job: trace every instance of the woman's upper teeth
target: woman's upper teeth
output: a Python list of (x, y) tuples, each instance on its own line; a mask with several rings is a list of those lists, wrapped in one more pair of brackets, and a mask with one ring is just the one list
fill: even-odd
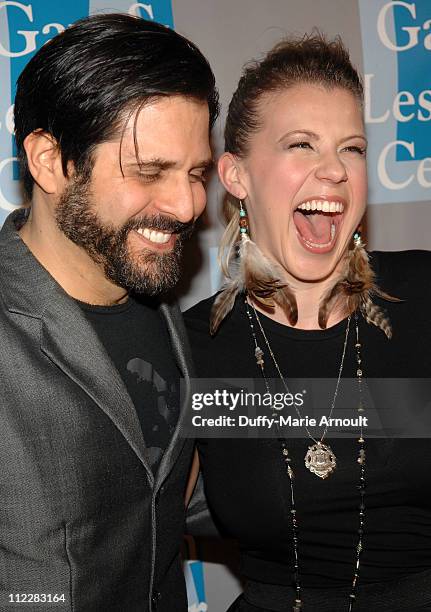
[(147, 239), (153, 242), (158, 243), (167, 243), (169, 240), (172, 234), (149, 229), (147, 228), (140, 228), (136, 231)]
[(335, 212), (339, 213), (343, 212), (344, 208), (343, 203), (334, 201), (316, 200), (310, 200), (312, 201), (307, 201), (300, 204), (296, 209), (310, 211)]

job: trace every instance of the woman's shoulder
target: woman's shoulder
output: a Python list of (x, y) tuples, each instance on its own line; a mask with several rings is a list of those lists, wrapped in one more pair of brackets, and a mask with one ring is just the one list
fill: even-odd
[(379, 287), (384, 291), (396, 295), (402, 292), (404, 296), (398, 295), (398, 297), (403, 297), (412, 296), (419, 292), (423, 297), (424, 292), (431, 294), (431, 284), (428, 280), (431, 270), (431, 251), (423, 250), (407, 250), (390, 252), (382, 251), (374, 251), (369, 253), (370, 263), (376, 275), (376, 280)]
[(186, 311), (184, 313), (185, 324), (188, 332), (192, 347), (220, 347), (220, 350), (224, 350), (227, 346), (231, 349), (233, 341), (238, 341), (242, 336), (246, 322), (245, 318), (241, 316), (239, 295), (234, 301), (230, 310), (228, 309), (222, 322), (214, 335), (210, 335), (210, 323), (212, 307), (219, 293), (201, 301)]
[(217, 293), (211, 296), (202, 300), (182, 313), (186, 322), (186, 326), (190, 327), (194, 327), (199, 326), (203, 321), (206, 325), (207, 330), (208, 328), (210, 315), (212, 306), (217, 295)]
[(238, 321), (238, 315), (235, 302), (232, 310), (227, 315), (215, 336), (210, 334), (210, 317), (212, 306), (217, 294), (196, 304), (184, 313), (184, 317), (198, 376), (205, 378), (216, 377), (232, 377), (232, 372), (238, 372), (238, 352), (232, 349), (236, 342), (238, 347), (244, 338), (243, 330)]
[(371, 262), (373, 266), (382, 267), (391, 269), (395, 266), (401, 269), (407, 269), (411, 268), (416, 269), (424, 268), (429, 266), (431, 262), (431, 251), (427, 250), (404, 250), (402, 251), (371, 251), (369, 254)]

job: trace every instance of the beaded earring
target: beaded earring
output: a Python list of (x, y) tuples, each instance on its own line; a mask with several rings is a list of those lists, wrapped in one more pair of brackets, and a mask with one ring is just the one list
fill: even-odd
[(361, 239), (361, 234), (359, 229), (358, 229), (354, 232), (353, 237), (354, 246), (357, 248), (359, 248), (364, 246)]
[(243, 206), (242, 200), (240, 200), (239, 203), (239, 217), (240, 215), (239, 224), (239, 230), (242, 238), (250, 233), (249, 232), (248, 219), (247, 212)]

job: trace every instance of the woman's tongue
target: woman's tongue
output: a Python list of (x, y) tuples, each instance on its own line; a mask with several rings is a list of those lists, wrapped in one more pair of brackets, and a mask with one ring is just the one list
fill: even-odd
[(328, 244), (331, 240), (331, 225), (333, 221), (331, 215), (322, 213), (314, 213), (305, 215), (298, 211), (294, 211), (294, 222), (297, 229), (302, 238), (309, 242), (317, 244)]

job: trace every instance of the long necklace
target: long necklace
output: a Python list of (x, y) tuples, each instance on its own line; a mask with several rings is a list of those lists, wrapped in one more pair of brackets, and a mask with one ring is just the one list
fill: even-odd
[[(360, 569), (360, 560), (363, 549), (363, 540), (365, 517), (365, 441), (363, 435), (362, 420), (360, 419), (359, 452), (357, 460), (360, 467), (358, 489), (360, 498), (358, 522), (358, 540), (355, 549), (355, 561), (351, 589), (348, 602), (348, 612), (352, 612), (356, 596), (356, 592)], [(302, 607), (301, 586), (299, 568), (299, 533), (295, 498), (294, 481), (295, 475), (292, 466), (286, 439), (280, 438), (283, 460), (286, 466), (290, 487), (290, 514), (291, 520), (294, 563), (293, 575), (295, 586), (295, 601), (293, 607), (293, 612), (301, 612)], [(314, 473), (307, 460), (308, 455), (313, 448), (315, 465), (323, 464), (326, 469), (332, 465), (328, 455), (333, 456), (335, 464), (335, 456), (329, 446), (322, 443), (327, 431), (327, 425), (320, 440), (316, 440), (306, 427), (308, 436), (315, 441), (315, 445), (310, 448), (306, 455), (305, 466)], [(354, 312), (356, 340), (355, 347), (356, 373), (357, 377), (359, 400), (357, 409), (359, 413), (364, 412), (362, 381), (363, 373), (362, 368), (361, 345), (359, 337), (358, 313)], [(264, 352), (259, 346), (249, 305), (246, 296), (245, 305), (251, 332), (254, 341), (256, 362), (261, 371), (268, 394), (270, 392), (268, 379), (264, 367)], [(278, 374), (287, 392), (289, 391), (285, 378), (282, 374), (268, 340), (257, 312), (252, 303), (252, 308), (259, 328)], [(332, 415), (337, 395), (343, 367), (350, 327), (351, 316), (349, 316), (347, 324), (341, 361), (334, 396), (331, 404), (330, 415)], [(333, 471), (334, 466), (329, 473)]]
[[(336, 457), (329, 445), (322, 443), (326, 436), (337, 398), (344, 362), (350, 329), (351, 316), (349, 316), (347, 322), (341, 360), (338, 373), (335, 389), (331, 403), (329, 415), (326, 421), (326, 425), (319, 441), (312, 435), (307, 425), (304, 425), (308, 437), (315, 443), (308, 448), (305, 457), (305, 465), (310, 471), (323, 479), (327, 478), (336, 469)], [(290, 393), (285, 377), (282, 374), (263, 327), (259, 316), (253, 304), (251, 304), (255, 318), (281, 381), (287, 393)], [(250, 321), (251, 315), (248, 305), (246, 301), (246, 311)], [(298, 408), (295, 403), (295, 409), (300, 420), (302, 416)], [(255, 353), (261, 351), (257, 344), (257, 339), (254, 338), (256, 348)]]

